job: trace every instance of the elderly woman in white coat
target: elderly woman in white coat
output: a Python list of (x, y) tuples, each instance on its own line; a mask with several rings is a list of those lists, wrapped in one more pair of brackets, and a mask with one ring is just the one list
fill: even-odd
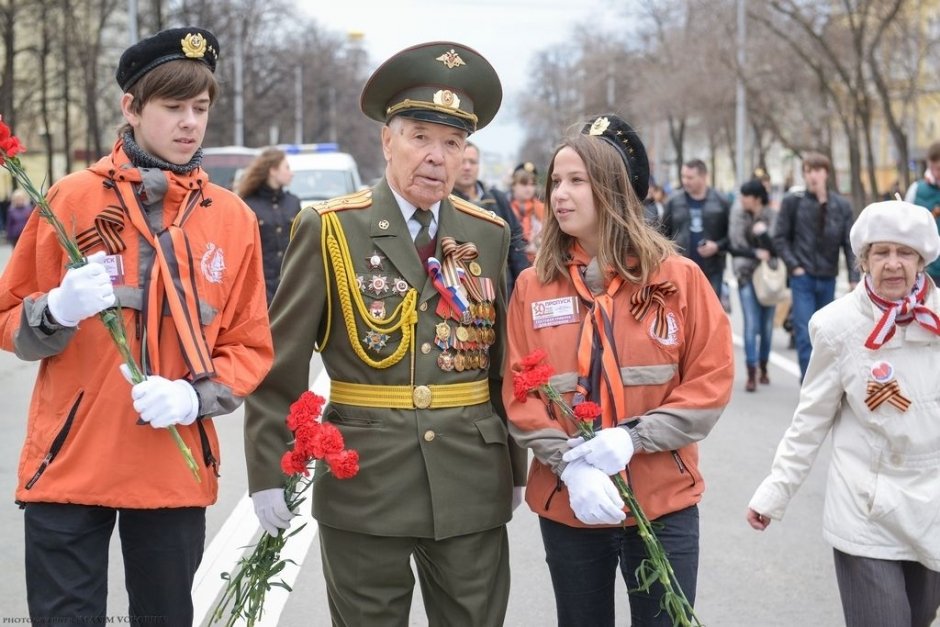
[(940, 373), (940, 295), (923, 268), (940, 255), (940, 238), (930, 212), (908, 202), (890, 201), (871, 204), (860, 214), (850, 233), (851, 244), (865, 276), (853, 292), (818, 311), (809, 322), (813, 350), (793, 420), (778, 447), (769, 476), (760, 485), (749, 503), (747, 522), (758, 531), (781, 519), (789, 502), (806, 477), (827, 433), (832, 432), (832, 451), (823, 517), (824, 537), (834, 548), (835, 569), (847, 626), (917, 627), (930, 625), (940, 605)]

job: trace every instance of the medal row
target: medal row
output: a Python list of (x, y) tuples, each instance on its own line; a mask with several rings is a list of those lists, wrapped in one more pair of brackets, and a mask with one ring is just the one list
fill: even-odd
[(489, 367), (488, 347), (483, 349), (466, 351), (460, 350), (455, 351), (448, 349), (443, 350), (438, 356), (437, 363), (441, 370), (447, 372), (453, 371), (462, 372), (466, 370), (477, 369), (485, 369)]

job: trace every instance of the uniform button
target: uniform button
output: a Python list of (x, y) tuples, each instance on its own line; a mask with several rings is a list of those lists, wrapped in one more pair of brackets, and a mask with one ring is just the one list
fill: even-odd
[(283, 227), (279, 226), (276, 229), (276, 231), (279, 235), (282, 231), (282, 228)]
[(283, 256), (283, 251), (277, 251), (277, 257), (279, 257), (279, 258)]
[(432, 347), (430, 343), (426, 342), (421, 345), (421, 351), (423, 354), (427, 354), (431, 352)]
[(434, 440), (436, 436), (435, 437), (435, 433), (431, 430), (429, 430), (424, 433), (424, 437), (425, 441), (430, 442)]
[(422, 302), (419, 307), (420, 311), (427, 311), (428, 307), (428, 303), (426, 302)]

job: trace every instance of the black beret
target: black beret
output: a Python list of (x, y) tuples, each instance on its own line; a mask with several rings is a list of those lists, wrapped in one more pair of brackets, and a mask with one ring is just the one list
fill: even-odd
[(219, 54), (219, 42), (210, 31), (195, 27), (181, 27), (162, 31), (148, 38), (141, 40), (124, 51), (120, 59), (116, 73), (116, 79), (121, 88), (125, 92), (145, 74), (163, 63), (180, 59), (188, 59), (205, 63), (214, 74)]
[(499, 108), (502, 97), (501, 83), (492, 65), (476, 51), (458, 43), (442, 41), (421, 44), (398, 52), (376, 69), (363, 88), (360, 100), (361, 110), (370, 118), (384, 123), (397, 115), (455, 127), (471, 133), (482, 128), (492, 120)]
[(650, 175), (648, 157), (645, 147), (634, 129), (627, 123), (615, 114), (606, 114), (587, 122), (581, 132), (586, 135), (598, 137), (613, 146), (618, 152), (625, 163), (632, 187), (640, 200), (645, 199), (648, 192)]

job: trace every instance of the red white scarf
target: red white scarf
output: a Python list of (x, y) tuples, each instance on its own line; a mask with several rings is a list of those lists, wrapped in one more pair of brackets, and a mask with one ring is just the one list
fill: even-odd
[(893, 337), (898, 324), (906, 324), (913, 321), (936, 335), (940, 335), (940, 319), (934, 312), (924, 305), (929, 286), (922, 273), (920, 273), (911, 292), (907, 297), (894, 301), (887, 300), (877, 295), (872, 288), (870, 275), (866, 275), (864, 280), (867, 293), (872, 302), (884, 312), (882, 316), (865, 342), (865, 346), (870, 349), (875, 350), (882, 346)]

